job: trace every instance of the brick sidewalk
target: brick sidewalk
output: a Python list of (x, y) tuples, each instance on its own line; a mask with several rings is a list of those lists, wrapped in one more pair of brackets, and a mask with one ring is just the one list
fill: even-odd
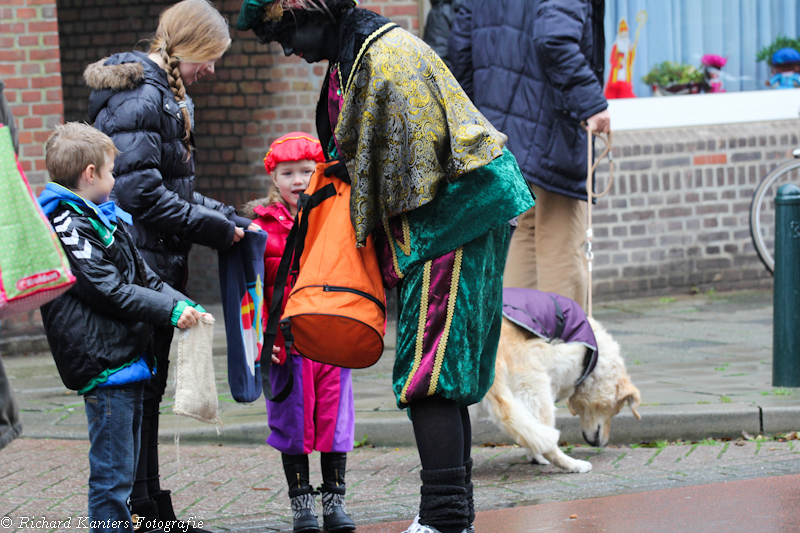
[[(604, 449), (576, 447), (569, 454), (593, 462), (594, 470), (587, 474), (563, 474), (558, 468), (527, 465), (522, 449), (512, 446), (474, 448), (477, 511), (572, 500), (761, 477), (800, 473), (799, 442), (712, 442), (708, 444), (673, 445), (660, 448), (609, 447)], [(278, 452), (266, 446), (180, 446), (180, 472), (175, 445), (164, 445), (161, 450), (163, 487), (173, 490), (176, 511), (180, 518), (202, 520), (215, 531), (263, 532), (291, 532), (285, 484)], [(86, 513), (88, 468), (87, 441), (19, 439), (0, 453), (0, 516), (9, 516), (14, 524), (8, 531), (18, 530), (21, 516), (61, 520), (73, 517), (73, 524)], [(352, 451), (348, 460), (348, 508), (358, 525), (411, 519), (416, 512), (419, 496), (418, 457), (414, 448), (367, 448)], [(312, 483), (319, 483), (318, 453), (311, 456)]]

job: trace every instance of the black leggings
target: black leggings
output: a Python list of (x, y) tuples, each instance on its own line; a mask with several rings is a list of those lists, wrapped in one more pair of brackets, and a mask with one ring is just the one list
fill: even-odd
[(145, 384), (143, 407), (143, 416), (141, 430), (141, 444), (135, 480), (131, 495), (131, 502), (139, 502), (151, 499), (160, 492), (158, 452), (159, 407), (166, 386), (169, 362), (168, 357), (174, 330), (173, 328), (154, 328), (153, 343), (152, 343), (157, 365), (157, 374)]
[(409, 407), (417, 445), (423, 470), (433, 470), (462, 467), (470, 457), (471, 439), (471, 425), (467, 407), (459, 407), (458, 403), (438, 395), (435, 395), (413, 401)]
[(131, 493), (131, 502), (140, 502), (151, 499), (160, 492), (158, 460), (158, 434), (159, 418), (158, 414), (160, 399), (151, 399), (143, 401), (143, 416), (141, 428), (141, 446), (137, 465), (135, 481)]

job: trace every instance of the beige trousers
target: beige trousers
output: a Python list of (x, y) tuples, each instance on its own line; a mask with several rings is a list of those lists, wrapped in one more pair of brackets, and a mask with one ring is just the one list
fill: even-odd
[(518, 217), (518, 225), (512, 236), (504, 273), (504, 287), (520, 287), (556, 293), (575, 300), (585, 309), (587, 300), (587, 273), (584, 247), (586, 226), (586, 202), (550, 192), (533, 185), (533, 190), (536, 196), (536, 205)]

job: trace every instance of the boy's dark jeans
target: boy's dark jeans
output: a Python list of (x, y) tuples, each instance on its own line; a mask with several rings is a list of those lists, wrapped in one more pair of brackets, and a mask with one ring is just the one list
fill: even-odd
[(96, 523), (91, 532), (133, 531), (130, 512), (127, 503), (133, 485), (140, 446), (140, 432), (142, 417), (142, 402), (144, 381), (114, 388), (95, 388), (84, 395), (91, 447), (89, 453), (90, 472), (88, 505), (89, 520)]

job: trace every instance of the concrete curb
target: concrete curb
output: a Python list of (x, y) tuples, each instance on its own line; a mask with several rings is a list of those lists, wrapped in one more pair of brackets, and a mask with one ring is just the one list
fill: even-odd
[[(639, 409), (643, 420), (637, 421), (629, 411), (621, 413), (612, 419), (610, 444), (628, 444), (661, 440), (674, 441), (678, 439), (693, 441), (708, 438), (738, 438), (744, 430), (753, 435), (761, 433), (773, 434), (800, 430), (800, 407), (767, 407), (763, 409), (753, 405), (733, 404), (703, 405), (645, 406)], [(415, 442), (412, 425), (404, 411), (358, 414), (355, 425), (355, 437), (358, 442), (366, 436), (367, 443), (378, 446), (414, 446)], [(270, 432), (265, 416), (263, 421), (245, 424), (232, 424), (222, 429), (218, 437), (213, 426), (187, 426), (180, 428), (180, 442), (189, 444), (261, 445)], [(488, 420), (472, 418), (473, 443), (477, 445), (489, 443), (512, 444), (513, 441)], [(556, 425), (561, 432), (561, 440), (574, 444), (583, 444), (579, 418), (571, 416), (567, 409), (557, 409)], [(50, 427), (46, 429), (36, 427), (24, 431), (24, 437), (32, 438), (89, 439), (85, 428), (73, 427), (66, 428)], [(175, 438), (175, 425), (165, 421), (159, 432), (162, 441), (167, 442)]]
[[(661, 440), (674, 441), (678, 439), (693, 441), (709, 438), (738, 438), (744, 430), (753, 435), (761, 433), (774, 434), (800, 430), (800, 407), (760, 407), (748, 404), (730, 403), (732, 404), (645, 406), (639, 409), (643, 419), (638, 422), (627, 409), (612, 419), (610, 444), (628, 444)], [(367, 443), (378, 446), (415, 446), (412, 424), (404, 411), (386, 411), (372, 413), (358, 413), (355, 425), (355, 437), (358, 442), (366, 436)], [(180, 442), (189, 444), (261, 445), (270, 433), (265, 416), (263, 421), (230, 425), (222, 429), (218, 437), (213, 426), (198, 426), (187, 420), (185, 426), (180, 428)], [(488, 420), (473, 418), (473, 443), (477, 445), (489, 443), (512, 444), (513, 441)], [(79, 426), (42, 428), (38, 426), (24, 431), (24, 437), (31, 438), (89, 439), (86, 429)], [(556, 425), (561, 432), (561, 440), (574, 444), (583, 444), (579, 418), (571, 416), (567, 409), (557, 409)], [(165, 420), (159, 433), (162, 442), (168, 442), (175, 437), (175, 424)]]
[(780, 406), (769, 406), (760, 408), (762, 415), (762, 425), (764, 433), (770, 434), (781, 433), (792, 431), (800, 431), (800, 408), (790, 406), (784, 407)]
[[(629, 444), (662, 440), (674, 441), (678, 439), (694, 441), (710, 438), (738, 438), (744, 430), (753, 435), (783, 433), (800, 430), (800, 406), (772, 407), (761, 407), (751, 404), (732, 403), (726, 404), (676, 405), (643, 406), (639, 409), (642, 419), (637, 421), (627, 408), (612, 420), (609, 444)], [(412, 424), (404, 411), (357, 412), (355, 426), (355, 439), (360, 442), (366, 436), (366, 443), (378, 446), (415, 446)], [(262, 445), (269, 433), (266, 415), (260, 421), (247, 423), (232, 423), (222, 429), (218, 436), (214, 426), (201, 424), (182, 417), (179, 427), (181, 443), (197, 444)], [(24, 429), (23, 437), (88, 440), (87, 428), (81, 425), (53, 426), (33, 425)], [(473, 443), (479, 445), (488, 443), (513, 444), (513, 441), (488, 420), (473, 415), (472, 425)], [(584, 444), (579, 418), (571, 415), (568, 409), (557, 409), (556, 426), (561, 432), (561, 441), (573, 444)], [(169, 418), (162, 421), (159, 434), (163, 443), (175, 439), (177, 425)]]
[[(611, 444), (632, 444), (648, 441), (681, 439), (694, 442), (710, 437), (738, 438), (742, 432), (774, 434), (800, 430), (800, 390), (772, 386), (772, 311), (770, 294), (746, 292), (714, 297), (679, 297), (669, 302), (652, 299), (600, 306), (597, 313), (624, 349), (631, 379), (647, 398), (640, 410), (643, 420), (637, 421), (626, 407), (611, 421)], [(87, 439), (86, 420), (81, 400), (64, 392), (51, 356), (42, 354), (3, 360), (19, 396), (26, 437)], [(269, 432), (263, 399), (249, 404), (233, 404), (224, 378), (226, 369), (224, 333), (215, 337), (214, 358), (219, 377), (220, 415), (226, 426), (218, 437), (215, 428), (185, 417), (178, 421), (169, 408), (168, 393), (162, 410), (161, 441), (171, 443), (179, 424), (181, 442), (262, 446)], [(372, 368), (354, 372), (353, 382), (356, 413), (355, 436), (360, 442), (366, 434), (368, 444), (392, 447), (415, 445), (412, 426), (405, 412), (397, 410), (390, 384), (395, 353), (389, 345), (385, 356)], [(475, 417), (473, 421), (473, 442), (477, 444), (512, 442), (489, 421)], [(558, 408), (556, 418), (562, 442), (583, 444), (579, 419)]]

